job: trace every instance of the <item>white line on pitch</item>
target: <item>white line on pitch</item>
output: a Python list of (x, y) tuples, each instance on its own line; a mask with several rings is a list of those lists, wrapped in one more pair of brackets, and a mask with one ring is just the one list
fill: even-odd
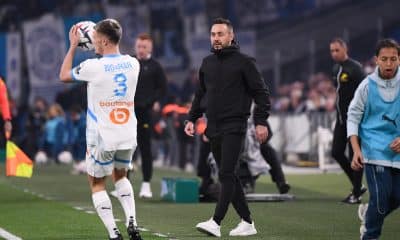
[(0, 237), (5, 238), (7, 240), (22, 240), (22, 238), (16, 236), (7, 231), (2, 228), (0, 228)]
[(153, 233), (153, 235), (160, 237), (167, 238), (165, 237), (169, 237), (167, 235), (159, 233)]

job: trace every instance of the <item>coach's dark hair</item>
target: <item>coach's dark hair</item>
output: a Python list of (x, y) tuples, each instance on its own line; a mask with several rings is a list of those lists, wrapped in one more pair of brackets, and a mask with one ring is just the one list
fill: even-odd
[(233, 31), (233, 26), (231, 22), (230, 21), (230, 20), (220, 17), (219, 18), (215, 18), (212, 23), (212, 25), (217, 24), (223, 24), (228, 25), (226, 26), (230, 29), (229, 30)]
[(346, 41), (341, 38), (337, 37), (335, 38), (333, 38), (330, 42), (330, 44), (335, 43), (337, 43), (343, 47), (347, 48), (347, 44)]
[(119, 43), (122, 36), (122, 28), (118, 21), (114, 19), (105, 19), (101, 21), (100, 21), (96, 24), (95, 29), (97, 32), (102, 34), (106, 36), (112, 43), (117, 44)]
[(398, 54), (399, 57), (400, 55), (400, 47), (398, 43), (393, 39), (387, 38), (389, 39), (383, 39), (378, 42), (376, 47), (375, 54), (377, 57), (379, 54), (381, 49), (384, 48), (395, 48), (397, 50)]

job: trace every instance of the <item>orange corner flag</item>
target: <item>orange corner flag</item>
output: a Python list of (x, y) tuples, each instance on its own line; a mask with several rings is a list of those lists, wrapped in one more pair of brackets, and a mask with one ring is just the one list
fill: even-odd
[(9, 176), (25, 177), (30, 178), (32, 175), (33, 167), (33, 163), (31, 159), (16, 145), (11, 141), (7, 141), (6, 148), (6, 175)]

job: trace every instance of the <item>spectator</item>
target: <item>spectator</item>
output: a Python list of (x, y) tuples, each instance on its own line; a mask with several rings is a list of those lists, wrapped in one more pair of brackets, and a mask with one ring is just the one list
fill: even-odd
[(65, 149), (66, 143), (66, 133), (65, 129), (66, 124), (64, 112), (60, 105), (56, 104), (50, 105), (47, 115), (47, 120), (44, 126), (44, 130), (42, 138), (39, 147), (39, 151), (45, 152), (47, 156), (59, 163), (57, 156)]

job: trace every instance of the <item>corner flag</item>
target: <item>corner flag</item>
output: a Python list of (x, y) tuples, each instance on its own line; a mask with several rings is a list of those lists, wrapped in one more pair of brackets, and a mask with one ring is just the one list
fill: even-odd
[(33, 163), (31, 159), (17, 146), (13, 142), (8, 140), (6, 144), (6, 175), (9, 176), (25, 177), (30, 178), (32, 175), (33, 167)]

